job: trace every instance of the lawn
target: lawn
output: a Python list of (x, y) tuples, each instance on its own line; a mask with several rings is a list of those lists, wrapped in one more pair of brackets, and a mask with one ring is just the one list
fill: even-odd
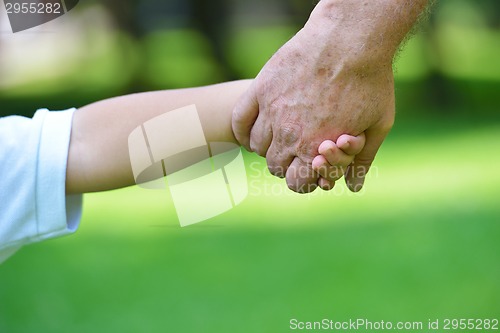
[(232, 211), (195, 226), (179, 228), (169, 192), (134, 188), (86, 196), (83, 221), (76, 235), (26, 247), (0, 267), (0, 332), (73, 332), (218, 332), (290, 332), (290, 319), (309, 321), (324, 319), (341, 320), (364, 318), (374, 321), (420, 321), (468, 318), (500, 318), (500, 154), (500, 121), (451, 120), (436, 118), (415, 121), (408, 118), (400, 120), (381, 151), (364, 192), (354, 195), (347, 193), (342, 183), (330, 193), (316, 192), (310, 195), (290, 194), (281, 181), (266, 174), (264, 160), (245, 154), (250, 184), (249, 197)]

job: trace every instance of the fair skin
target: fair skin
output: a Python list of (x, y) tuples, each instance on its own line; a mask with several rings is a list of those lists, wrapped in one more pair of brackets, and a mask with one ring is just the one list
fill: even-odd
[[(74, 115), (69, 150), (66, 183), (66, 194), (84, 193), (109, 190), (129, 186), (135, 183), (131, 165), (128, 147), (128, 137), (133, 130), (147, 121), (165, 113), (190, 105), (195, 104), (197, 109), (205, 137), (208, 142), (225, 142), (238, 143), (232, 131), (231, 120), (233, 110), (238, 100), (249, 87), (252, 81), (244, 80), (197, 88), (161, 91), (135, 94), (113, 98), (88, 105), (77, 110)], [(364, 136), (355, 137), (343, 134), (340, 139), (339, 147), (332, 142), (325, 142), (324, 158), (318, 166), (341, 169), (346, 167), (353, 161), (354, 157), (364, 147)]]
[[(234, 111), (233, 122), (234, 133), (239, 142), (248, 149), (266, 157), (269, 169), (273, 175), (286, 178), (288, 186), (296, 192), (304, 193), (312, 191), (318, 186), (329, 189), (343, 172), (348, 186), (354, 192), (359, 191), (378, 150), (393, 125), (395, 112), (395, 105), (392, 60), (399, 46), (427, 5), (428, 0), (322, 0), (315, 8), (304, 28), (275, 54), (262, 70), (248, 91), (238, 103)], [(365, 132), (366, 144), (348, 167), (332, 173), (324, 152), (334, 148), (333, 141), (338, 141), (344, 132), (355, 136)], [(326, 140), (334, 140), (329, 143), (321, 143)]]

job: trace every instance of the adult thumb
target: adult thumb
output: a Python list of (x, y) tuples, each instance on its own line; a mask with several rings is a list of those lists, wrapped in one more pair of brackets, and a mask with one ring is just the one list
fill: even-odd
[(363, 187), (367, 173), (368, 173), (378, 151), (389, 131), (389, 129), (385, 130), (379, 129), (369, 129), (365, 132), (366, 136), (366, 144), (362, 150), (355, 158), (353, 162), (346, 171), (345, 180), (348, 188), (353, 192), (359, 192)]
[(259, 106), (257, 98), (255, 83), (252, 83), (247, 92), (242, 95), (236, 104), (233, 110), (232, 121), (232, 129), (237, 141), (249, 151), (251, 151), (250, 144), (250, 136), (252, 128), (259, 114)]

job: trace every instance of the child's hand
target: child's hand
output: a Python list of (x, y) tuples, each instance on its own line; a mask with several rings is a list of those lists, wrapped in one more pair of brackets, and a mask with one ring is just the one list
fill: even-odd
[(318, 149), (319, 155), (315, 157), (312, 163), (312, 167), (321, 177), (319, 178), (318, 185), (324, 190), (331, 190), (334, 186), (336, 181), (344, 175), (348, 167), (353, 161), (356, 155), (359, 154), (364, 147), (365, 143), (365, 135), (363, 133), (358, 136), (351, 136), (346, 134), (342, 135), (338, 138), (337, 143), (329, 140), (322, 142)]

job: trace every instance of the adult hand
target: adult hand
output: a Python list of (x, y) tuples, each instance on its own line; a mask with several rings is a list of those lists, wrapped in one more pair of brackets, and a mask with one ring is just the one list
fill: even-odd
[[(392, 58), (406, 32), (388, 36), (387, 29), (393, 29), (394, 21), (379, 26), (379, 22), (388, 22), (384, 11), (388, 5), (399, 6), (398, 0), (385, 1), (385, 7), (380, 4), (381, 0), (374, 0), (358, 7), (357, 1), (325, 0), (320, 2), (305, 27), (276, 53), (260, 72), (249, 90), (239, 102), (233, 113), (233, 131), (239, 142), (249, 150), (266, 157), (269, 170), (273, 175), (286, 178), (288, 186), (294, 191), (302, 193), (310, 192), (317, 187), (319, 175), (312, 171), (311, 165), (321, 142), (328, 139), (335, 141), (342, 134), (357, 135), (365, 131), (366, 145), (349, 167), (345, 176), (348, 187), (353, 191), (358, 191), (362, 188), (366, 174), (380, 146), (393, 125), (395, 112)], [(420, 8), (411, 8), (412, 17), (401, 17), (408, 31), (425, 4), (425, 0), (419, 0)], [(355, 17), (367, 17), (370, 19), (358, 21)]]
[(311, 32), (304, 29), (298, 35), (279, 50), (260, 72), (250, 89), (240, 101), (235, 109), (233, 117), (233, 127), (235, 135), (239, 142), (248, 149), (266, 157), (269, 169), (272, 174), (279, 177), (286, 177), (288, 186), (294, 191), (302, 193), (310, 192), (316, 188), (319, 175), (312, 171), (311, 164), (314, 157), (318, 155), (318, 146), (325, 140), (329, 139), (335, 141), (343, 133), (354, 135), (366, 132), (366, 145), (349, 168), (345, 176), (349, 189), (356, 192), (361, 189), (366, 174), (380, 146), (392, 126), (394, 118), (394, 91), (392, 69), (390, 61), (375, 68), (368, 68), (354, 64), (347, 63), (334, 47), (330, 51), (320, 50), (311, 44), (316, 42)]

